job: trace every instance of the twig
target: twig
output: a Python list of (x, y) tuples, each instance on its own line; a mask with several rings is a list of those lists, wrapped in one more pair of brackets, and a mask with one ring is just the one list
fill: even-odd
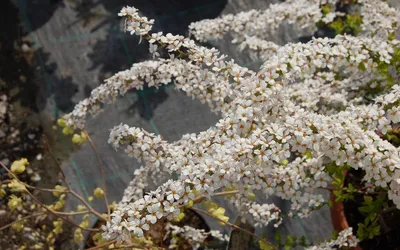
[(90, 211), (88, 210), (84, 211), (72, 212), (66, 212), (52, 211), (56, 213), (56, 214), (69, 216), (70, 215), (80, 215), (90, 213)]
[(10, 183), (12, 181), (9, 179), (5, 180), (4, 180), (0, 182), (0, 186), (4, 184)]
[(101, 179), (102, 177), (104, 195), (103, 195), (106, 208), (107, 208), (108, 217), (110, 217), (110, 210), (109, 203), (107, 197), (106, 186), (106, 182), (105, 175), (101, 160), (94, 143), (93, 142), (88, 134), (84, 129), (83, 132), (86, 136), (96, 156), (98, 163), (98, 167), (101, 174)]
[(41, 191), (51, 192), (66, 193), (70, 193), (70, 191), (68, 190), (63, 190), (51, 189), (38, 187), (32, 186), (23, 182), (19, 181), (22, 184), (28, 188), (29, 188)]
[[(83, 230), (90, 231), (99, 231), (99, 229), (94, 229), (84, 228), (78, 225), (69, 219), (57, 214), (52, 210), (49, 208), (44, 204), (27, 189), (25, 189), (24, 192), (25, 192), (42, 207), (50, 213), (60, 218), (66, 222)], [(14, 178), (18, 181), (22, 183), (14, 173), (12, 173), (0, 160), (0, 166), (1, 166)]]
[[(142, 246), (138, 244), (129, 244), (127, 245), (115, 246), (112, 248), (110, 249), (116, 249), (129, 248), (133, 248), (150, 249), (155, 247), (157, 246), (148, 247)], [(114, 241), (106, 242), (106, 243), (93, 247), (85, 249), (87, 250), (93, 250), (100, 249), (104, 247), (108, 246), (117, 242), (116, 240), (112, 240)], [(157, 247), (159, 249), (163, 249), (165, 248), (161, 248)]]
[(113, 248), (110, 249), (118, 249), (129, 248), (127, 249), (132, 248), (139, 248), (149, 250), (153, 248), (161, 249), (165, 249), (164, 248), (156, 247), (158, 246), (147, 247), (136, 244), (130, 244), (126, 245), (116, 246)]
[(200, 213), (202, 213), (218, 221), (231, 227), (242, 231), (247, 233), (260, 240), (261, 241), (265, 242), (267, 244), (273, 249), (277, 250), (277, 248), (271, 243), (265, 239), (262, 238), (251, 232), (236, 225), (229, 222), (225, 222), (225, 221), (213, 215), (207, 211), (193, 207), (189, 209), (191, 209)]
[(116, 242), (116, 240), (112, 240), (112, 241), (107, 242), (103, 244), (95, 246), (95, 247), (88, 248), (85, 250), (93, 250), (100, 249), (104, 247), (108, 246)]
[(107, 219), (95, 210), (88, 204), (84, 198), (83, 198), (73, 190), (72, 189), (66, 179), (65, 173), (64, 172), (60, 164), (56, 158), (49, 145), (47, 138), (45, 138), (47, 149), (50, 154), (55, 162), (61, 173), (63, 177), (64, 182), (65, 182), (70, 193), (80, 200), (88, 209), (91, 213), (97, 216), (98, 218), (104, 220), (102, 221), (107, 221)]
[[(230, 195), (239, 193), (239, 190), (234, 190), (230, 191), (226, 191), (214, 193), (213, 196), (219, 196)], [(193, 201), (193, 203), (199, 203), (203, 201), (206, 197), (205, 195), (203, 195), (196, 197)], [(186, 206), (187, 205), (182, 205), (178, 206), (178, 208), (182, 208)]]
[(52, 150), (51, 149), (49, 142), (46, 136), (45, 137), (45, 143), (47, 151), (48, 151), (55, 162), (62, 175), (63, 179), (64, 182), (69, 190), (71, 190), (71, 188), (68, 182), (67, 181), (66, 176), (60, 164), (54, 154)]
[(50, 213), (70, 224), (79, 228), (83, 230), (89, 231), (93, 231), (95, 232), (100, 231), (99, 229), (95, 229), (85, 228), (80, 226), (67, 218), (56, 213), (54, 213), (58, 211), (54, 211), (49, 208), (39, 200), (31, 193), (27, 190), (26, 191), (39, 205), (45, 209)]
[(74, 191), (72, 190), (70, 190), (71, 194), (73, 195), (81, 201), (88, 209), (91, 213), (95, 215), (100, 219), (104, 221), (108, 221), (108, 219), (106, 218), (94, 209), (88, 204), (84, 198), (83, 198), (78, 194)]
[(8, 228), (8, 227), (12, 226), (12, 225), (24, 220), (28, 219), (32, 217), (43, 215), (44, 214), (43, 212), (41, 213), (33, 214), (23, 217), (12, 222), (0, 228), (0, 232), (1, 231)]

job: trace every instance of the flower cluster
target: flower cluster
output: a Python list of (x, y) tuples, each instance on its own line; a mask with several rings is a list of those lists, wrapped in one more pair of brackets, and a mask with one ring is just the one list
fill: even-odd
[(396, 9), (381, 1), (369, 0), (357, 0), (361, 5), (361, 12), (363, 16), (362, 28), (365, 34), (370, 36), (374, 36), (386, 39), (394, 33), (396, 29), (396, 24), (398, 24), (400, 19), (400, 13)]
[[(221, 39), (226, 33), (231, 32), (234, 38), (233, 42), (242, 42), (246, 36), (255, 36), (262, 39), (267, 39), (270, 33), (276, 31), (279, 26), (284, 22), (294, 25), (296, 28), (303, 29), (307, 28), (315, 30), (317, 22), (329, 23), (333, 21), (336, 16), (341, 16), (344, 14), (336, 11), (336, 5), (340, 0), (326, 0), (322, 1), (314, 0), (290, 0), (283, 3), (271, 4), (267, 10), (252, 10), (235, 14), (229, 14), (216, 19), (207, 19), (193, 23), (189, 26), (190, 34), (200, 41), (214, 40)], [(361, 6), (360, 11), (363, 17), (362, 28), (366, 36), (375, 36), (386, 39), (395, 31), (395, 28), (400, 19), (398, 12), (387, 4), (381, 1), (371, 0), (357, 0), (356, 2)], [(324, 13), (322, 6), (329, 6), (330, 13)]]
[[(154, 57), (159, 56), (158, 50), (164, 48), (171, 58), (137, 63), (128, 70), (120, 72), (92, 91), (91, 96), (79, 103), (71, 113), (64, 116), (63, 120), (68, 127), (83, 129), (87, 114), (98, 114), (102, 104), (111, 103), (130, 89), (141, 89), (145, 86), (156, 87), (173, 82), (176, 89), (184, 91), (188, 95), (208, 103), (212, 110), (220, 114), (221, 118), (215, 125), (200, 133), (183, 135), (180, 140), (170, 143), (142, 129), (121, 124), (111, 130), (108, 143), (116, 149), (123, 147), (128, 156), (144, 161), (144, 166), (135, 171), (135, 177), (126, 190), (121, 201), (111, 215), (112, 219), (103, 227), (105, 239), (125, 240), (132, 233), (140, 237), (154, 224), (162, 218), (172, 219), (178, 217), (182, 208), (205, 199), (210, 199), (222, 190), (236, 190), (230, 198), (240, 214), (251, 214), (256, 226), (264, 226), (274, 221), (277, 227), (282, 220), (282, 212), (274, 205), (253, 203), (250, 198), (256, 193), (266, 198), (274, 195), (291, 202), (291, 213), (306, 218), (314, 210), (326, 203), (322, 195), (315, 193), (317, 189), (326, 188), (336, 176), (328, 169), (345, 168), (362, 169), (365, 173), (363, 182), (387, 190), (389, 198), (400, 208), (400, 150), (379, 135), (384, 134), (400, 121), (400, 89), (392, 78), (399, 73), (388, 69), (398, 52), (398, 41), (390, 38), (399, 14), (384, 3), (367, 0), (357, 1), (362, 6), (364, 34), (359, 37), (340, 35), (333, 38), (314, 38), (306, 43), (296, 43), (279, 46), (265, 40), (265, 30), (274, 31), (284, 19), (303, 28), (327, 18), (321, 11), (321, 4), (334, 7), (335, 1), (314, 1), (294, 0), (272, 6), (264, 11), (251, 11), (191, 24), (191, 30), (198, 40), (219, 38), (229, 29), (237, 33), (236, 40), (242, 43), (241, 48), (249, 47), (256, 50), (265, 61), (257, 73), (238, 65), (215, 49), (208, 49), (183, 36), (150, 32), (152, 21), (140, 16), (135, 8), (125, 7), (120, 15), (127, 17), (127, 30), (149, 39), (150, 51)], [(325, 243), (318, 248), (328, 249), (334, 246), (354, 246), (357, 242), (349, 229), (340, 233), (337, 240)], [(163, 172), (170, 178), (155, 190), (145, 194), (144, 187)], [(376, 27), (382, 30), (378, 35), (370, 33)], [(379, 13), (379, 20), (374, 20), (375, 13)]]
[[(207, 102), (212, 110), (216, 112), (222, 109), (230, 110), (229, 101), (227, 97), (231, 95), (231, 92), (228, 79), (217, 73), (210, 70), (201, 68), (197, 65), (189, 64), (181, 59), (176, 58), (172, 59), (161, 59), (158, 61), (148, 61), (141, 63), (134, 64), (132, 68), (128, 70), (120, 72), (107, 80), (105, 84), (99, 86), (92, 91), (90, 97), (81, 101), (77, 104), (72, 112), (64, 117), (66, 125), (75, 128), (83, 129), (87, 114), (96, 115), (102, 111), (100, 104), (113, 103), (119, 95), (124, 95), (128, 90), (133, 89), (142, 90), (145, 84), (149, 87), (154, 87), (158, 88), (173, 81), (177, 90), (181, 90), (187, 93), (191, 97), (200, 99), (203, 103)], [(220, 65), (220, 67), (234, 67), (233, 63), (226, 65)]]
[(267, 226), (271, 221), (278, 220), (278, 222), (273, 226), (278, 227), (282, 221), (280, 209), (275, 205), (273, 204), (262, 204), (262, 205), (255, 203), (245, 204), (249, 208), (249, 212), (253, 217), (256, 222), (254, 226), (258, 227)]
[(318, 245), (307, 248), (307, 250), (331, 250), (340, 248), (344, 247), (349, 248), (358, 246), (357, 245), (358, 241), (353, 235), (352, 228), (348, 228), (340, 232), (337, 238), (336, 239), (327, 241), (322, 243)]
[(241, 51), (248, 47), (249, 49), (250, 56), (254, 58), (259, 58), (263, 60), (266, 60), (271, 56), (278, 50), (279, 46), (273, 42), (264, 40), (259, 38), (255, 36), (245, 36), (245, 40), (241, 43), (239, 47)]
[[(234, 36), (234, 41), (239, 42), (243, 41), (244, 35), (252, 36), (256, 36), (264, 39), (268, 36), (268, 32), (273, 32), (285, 21), (290, 24), (296, 25), (299, 28), (304, 29), (308, 27), (315, 29), (315, 23), (319, 22), (324, 17), (320, 7), (321, 5), (321, 1), (311, 0), (290, 0), (283, 3), (271, 4), (267, 10), (252, 10), (244, 12), (241, 12), (235, 15), (229, 14), (216, 19), (207, 19), (197, 22), (192, 23), (189, 27), (190, 32), (197, 40), (202, 41), (221, 39), (228, 31), (232, 31)], [(335, 1), (330, 0), (333, 9)], [(322, 1), (326, 3), (329, 1)]]
[(229, 237), (226, 235), (221, 234), (220, 232), (215, 230), (211, 230), (210, 232), (207, 232), (203, 229), (198, 229), (188, 226), (179, 227), (179, 226), (168, 224), (166, 228), (167, 230), (167, 235), (172, 235), (172, 239), (169, 246), (169, 249), (176, 249), (177, 247), (177, 243), (179, 238), (182, 238), (186, 240), (192, 245), (193, 249), (198, 249), (200, 246), (210, 235), (216, 239), (222, 241), (228, 241)]
[(152, 28), (152, 26), (154, 23), (154, 19), (149, 20), (145, 17), (139, 16), (138, 11), (136, 8), (127, 6), (121, 9), (120, 13), (117, 15), (121, 16), (125, 16), (127, 17), (125, 25), (125, 30), (131, 33), (132, 34), (141, 35), (139, 36), (144, 35), (148, 33)]

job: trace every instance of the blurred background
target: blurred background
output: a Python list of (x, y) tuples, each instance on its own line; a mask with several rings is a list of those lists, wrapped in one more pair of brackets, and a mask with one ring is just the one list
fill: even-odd
[[(280, 2), (276, 0), (113, 0), (0, 0), (0, 112), (4, 117), (0, 122), (0, 161), (8, 167), (12, 161), (26, 156), (41, 176), (41, 185), (51, 187), (59, 182), (57, 166), (43, 148), (43, 134), (47, 137), (73, 188), (84, 197), (90, 196), (94, 188), (101, 185), (101, 176), (97, 169), (96, 157), (89, 145), (76, 146), (72, 144), (70, 136), (64, 136), (54, 127), (58, 118), (71, 111), (76, 103), (89, 96), (92, 89), (117, 72), (128, 68), (134, 63), (149, 59), (147, 43), (138, 44), (139, 38), (122, 32), (122, 20), (116, 15), (122, 7), (128, 5), (138, 8), (142, 14), (156, 20), (153, 30), (176, 34), (187, 35), (190, 22), (251, 9), (266, 9), (269, 4)], [(219, 117), (210, 112), (207, 106), (186, 96), (167, 85), (157, 90), (150, 88), (139, 91), (132, 91), (112, 105), (106, 106), (104, 112), (94, 119), (89, 119), (86, 128), (96, 146), (106, 173), (109, 200), (118, 202), (124, 189), (132, 179), (134, 170), (141, 166), (136, 160), (126, 157), (124, 153), (114, 151), (107, 143), (109, 131), (113, 126), (124, 123), (161, 135), (168, 141), (179, 140), (183, 134), (201, 132), (216, 123)], [(281, 229), (285, 232), (294, 235), (305, 235), (308, 240), (329, 238), (332, 230), (329, 211), (323, 208), (304, 221), (297, 218), (285, 219)], [(205, 45), (216, 47), (242, 65), (256, 70), (262, 63), (238, 52), (228, 37), (222, 41), (211, 41)], [(279, 44), (309, 39), (313, 34), (306, 30), (301, 32), (283, 24), (276, 36), (269, 39)], [(269, 237), (273, 234), (274, 228), (266, 228), (258, 232)], [(101, 201), (93, 201), (93, 205), (100, 210), (105, 209)], [(206, 220), (210, 225), (229, 232), (214, 221)], [(76, 208), (76, 203), (69, 199), (65, 208)], [(290, 204), (275, 200), (284, 211)], [(234, 219), (232, 207), (225, 203), (229, 215)]]

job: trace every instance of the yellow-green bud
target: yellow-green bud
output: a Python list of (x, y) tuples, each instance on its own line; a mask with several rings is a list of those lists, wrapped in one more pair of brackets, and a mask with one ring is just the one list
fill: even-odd
[(66, 190), (66, 187), (60, 186), (61, 185), (56, 185), (54, 189), (59, 191), (61, 192), (53, 191), (52, 193), (55, 197), (59, 197), (62, 193), (62, 192)]
[(84, 237), (83, 238), (82, 230), (79, 228), (77, 228), (74, 233), (74, 241), (77, 243), (79, 243), (83, 241)]
[(10, 187), (11, 192), (21, 192), (25, 190), (27, 188), (24, 185), (17, 180), (15, 179), (14, 179), (9, 183), (8, 184), (9, 189)]
[(65, 135), (69, 135), (74, 133), (74, 129), (70, 127), (64, 127), (62, 131), (63, 134)]
[(9, 200), (7, 204), (9, 208), (10, 208), (12, 212), (13, 211), (19, 207), (22, 206), (22, 200), (21, 198), (14, 195), (11, 195)]
[(52, 230), (57, 236), (57, 234), (61, 234), (63, 231), (62, 227), (63, 223), (64, 222), (60, 219), (56, 220), (58, 221), (53, 221), (53, 223), (54, 229)]
[(94, 191), (94, 195), (96, 198), (100, 198), (104, 196), (104, 192), (103, 189), (102, 189), (99, 187), (97, 187)]
[(30, 164), (26, 158), (22, 158), (19, 160), (17, 160), (12, 163), (11, 170), (13, 173), (18, 174), (23, 173), (25, 170), (26, 168), (24, 167)]
[(59, 118), (57, 121), (57, 123), (59, 126), (63, 128), (67, 126), (67, 125), (64, 119), (63, 118)]

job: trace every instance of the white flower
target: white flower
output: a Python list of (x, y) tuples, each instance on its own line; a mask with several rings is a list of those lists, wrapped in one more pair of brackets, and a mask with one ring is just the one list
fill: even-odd
[[(253, 195), (275, 195), (292, 203), (290, 214), (308, 217), (315, 207), (323, 204), (323, 198), (314, 192), (320, 187), (326, 187), (332, 180), (325, 166), (335, 164), (365, 171), (364, 182), (388, 190), (388, 196), (398, 207), (400, 203), (398, 168), (400, 161), (398, 148), (380, 137), (400, 121), (399, 108), (400, 87), (385, 76), (381, 66), (390, 63), (398, 42), (389, 38), (398, 22), (399, 12), (380, 1), (359, 0), (360, 14), (363, 19), (361, 36), (339, 35), (333, 38), (314, 38), (307, 43), (291, 43), (280, 46), (265, 40), (284, 21), (299, 28), (315, 28), (320, 21), (331, 22), (337, 13), (334, 0), (295, 0), (271, 5), (268, 9), (248, 11), (190, 24), (190, 31), (198, 40), (220, 39), (229, 31), (242, 49), (247, 48), (265, 62), (256, 73), (229, 60), (216, 49), (197, 45), (194, 41), (179, 35), (156, 33), (149, 34), (154, 21), (140, 15), (137, 9), (125, 6), (118, 15), (126, 17), (125, 27), (127, 31), (149, 40), (149, 50), (155, 59), (161, 50), (170, 56), (134, 64), (130, 69), (118, 73), (93, 90), (90, 96), (78, 104), (70, 114), (65, 115), (61, 123), (66, 133), (73, 129), (83, 129), (88, 115), (97, 115), (103, 104), (113, 103), (131, 89), (139, 90), (146, 86), (158, 88), (171, 82), (190, 97), (199, 99), (220, 116), (220, 120), (206, 131), (184, 135), (180, 140), (170, 143), (142, 129), (120, 124), (111, 130), (108, 142), (116, 149), (123, 146), (127, 155), (143, 160), (144, 164), (124, 192), (122, 200), (116, 207), (111, 220), (103, 227), (105, 239), (125, 240), (131, 231), (140, 236), (162, 217), (169, 221), (178, 215), (182, 206), (188, 205), (197, 196), (204, 196), (209, 199), (216, 193), (227, 187), (236, 189), (238, 193), (229, 198), (244, 218), (247, 212), (251, 214), (256, 226), (263, 226), (274, 220), (276, 226), (281, 223), (282, 217), (279, 210), (272, 205), (248, 202)], [(321, 243), (320, 247), (329, 249), (341, 246), (356, 246), (357, 240), (348, 228), (336, 239)], [(189, 237), (195, 248), (206, 235), (198, 230), (170, 226), (171, 232)], [(321, 10), (321, 4), (329, 4), (333, 11), (325, 15)], [(144, 194), (144, 189), (154, 182), (158, 187)], [(172, 178), (162, 184), (165, 176)], [(371, 101), (371, 94), (379, 96)]]
[(154, 60), (155, 57), (161, 56), (160, 55), (157, 51), (158, 46), (156, 45), (154, 45), (150, 43), (149, 46), (149, 51), (152, 55)]
[(159, 203), (156, 203), (147, 207), (148, 215), (146, 215), (146, 220), (153, 224), (155, 224), (157, 220), (164, 216), (163, 215), (162, 211), (161, 213), (161, 208)]

